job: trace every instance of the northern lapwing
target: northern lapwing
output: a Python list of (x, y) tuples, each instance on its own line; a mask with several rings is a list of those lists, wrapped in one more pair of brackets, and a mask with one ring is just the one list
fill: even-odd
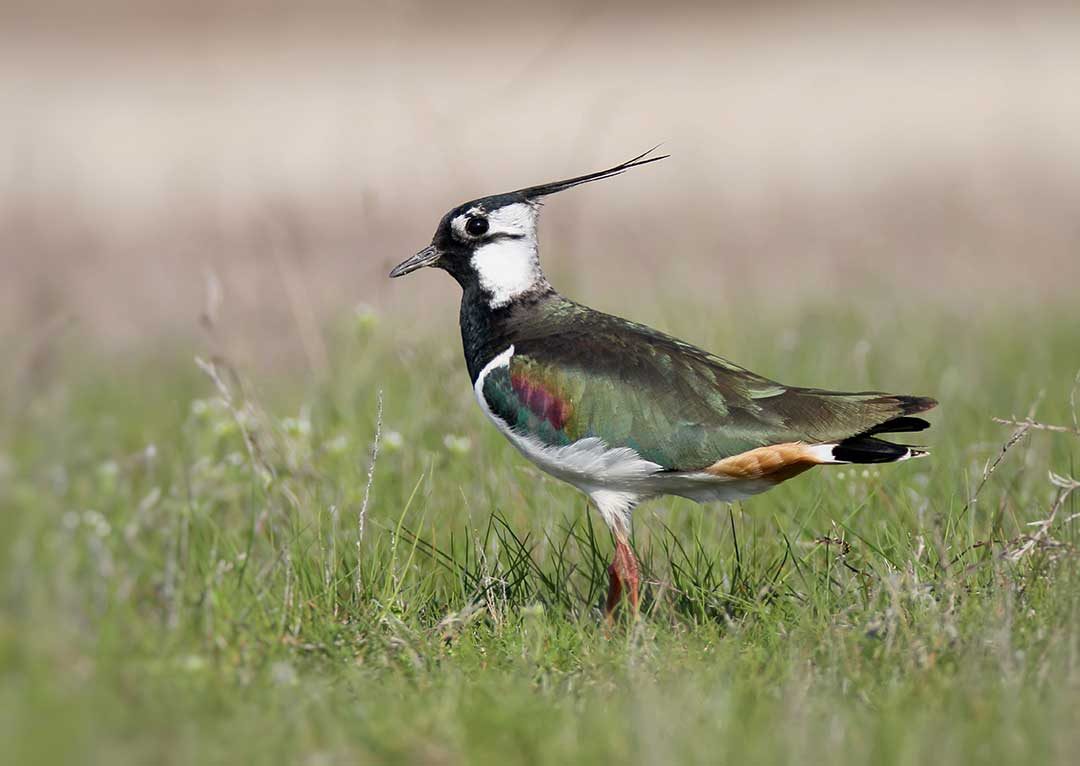
[(469, 201), (451, 210), (441, 220), (430, 245), (392, 269), (392, 278), (432, 265), (447, 272), (461, 285), (460, 326), (465, 359), (479, 407), (515, 447), (542, 470), (582, 490), (591, 500), (614, 535), (615, 551), (610, 567), (606, 613), (610, 619), (625, 589), (636, 615), (639, 601), (639, 566), (628, 542), (632, 510), (644, 499), (671, 494), (701, 502), (737, 500), (758, 494), (817, 465), (887, 463), (922, 456), (926, 452), (882, 439), (881, 434), (921, 431), (930, 424), (914, 415), (937, 405), (932, 398), (873, 392), (840, 392), (783, 385), (655, 329), (585, 307), (560, 295), (546, 279), (540, 264), (536, 224), (544, 197), (666, 158), (648, 156), (654, 150), (599, 172)]

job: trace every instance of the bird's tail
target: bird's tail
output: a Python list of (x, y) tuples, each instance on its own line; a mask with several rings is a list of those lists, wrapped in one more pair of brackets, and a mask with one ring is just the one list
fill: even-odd
[(896, 462), (925, 456), (930, 453), (925, 450), (905, 445), (896, 444), (873, 436), (860, 436), (844, 440), (833, 446), (832, 453), (833, 461), (839, 463), (860, 463), (864, 464)]
[[(919, 448), (898, 444), (878, 438), (879, 434), (902, 433), (921, 431), (929, 427), (929, 423), (924, 419), (907, 415), (901, 415), (876, 426), (863, 433), (834, 443), (815, 446), (824, 463), (841, 464), (867, 464), (896, 462), (926, 456), (929, 452)], [(906, 412), (926, 410), (934, 404), (933, 400), (916, 399), (914, 405)]]

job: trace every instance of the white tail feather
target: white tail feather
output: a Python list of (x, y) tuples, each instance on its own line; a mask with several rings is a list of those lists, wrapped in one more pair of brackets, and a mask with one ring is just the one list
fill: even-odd
[(838, 445), (835, 443), (822, 443), (824, 444), (811, 445), (806, 448), (806, 453), (814, 460), (820, 464), (846, 464), (848, 461), (837, 460), (833, 455), (833, 449)]

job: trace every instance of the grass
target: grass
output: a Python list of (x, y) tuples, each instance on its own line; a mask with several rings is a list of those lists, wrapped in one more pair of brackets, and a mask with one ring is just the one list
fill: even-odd
[[(1080, 475), (1080, 436), (1030, 429), (1002, 454), (1013, 429), (990, 418), (1017, 416), (1074, 428), (1078, 414), (1070, 399), (1080, 362), (1076, 310), (987, 308), (965, 315), (927, 306), (888, 316), (859, 301), (850, 308), (771, 309), (751, 328), (737, 307), (653, 306), (643, 317), (784, 381), (835, 387), (877, 387), (939, 396), (929, 460), (878, 468), (819, 470), (731, 509), (663, 498), (637, 511), (634, 542), (646, 570), (645, 619), (604, 631), (599, 616), (612, 540), (575, 491), (539, 474), (506, 445), (475, 409), (449, 325), (426, 331), (367, 315), (331, 329), (329, 374), (234, 375), (226, 364), (211, 364), (221, 386), (196, 367), (185, 347), (104, 361), (63, 346), (51, 374), (14, 369), (0, 453), (0, 731), (12, 763), (240, 762), (341, 763), (629, 762), (1072, 763), (1080, 744), (1080, 575), (1076, 559), (1078, 493), (1067, 496), (1044, 528), (1062, 488), (1048, 478)], [(370, 486), (367, 479), (376, 431), (380, 444)]]

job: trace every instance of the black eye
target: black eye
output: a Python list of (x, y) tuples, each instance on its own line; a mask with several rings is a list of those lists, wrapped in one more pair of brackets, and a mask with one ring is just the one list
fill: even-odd
[(479, 237), (486, 233), (490, 227), (487, 219), (483, 217), (471, 217), (466, 221), (465, 230), (471, 237)]

